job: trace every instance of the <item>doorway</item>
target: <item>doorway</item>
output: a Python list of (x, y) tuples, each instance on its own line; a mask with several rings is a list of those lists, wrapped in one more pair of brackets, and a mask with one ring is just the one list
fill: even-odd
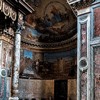
[(67, 100), (67, 80), (55, 80), (54, 85), (54, 100)]

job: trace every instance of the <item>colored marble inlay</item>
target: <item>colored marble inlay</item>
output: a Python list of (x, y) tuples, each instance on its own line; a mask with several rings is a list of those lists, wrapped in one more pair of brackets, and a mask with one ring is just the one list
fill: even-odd
[(6, 67), (6, 48), (4, 48), (3, 51), (3, 57), (2, 68)]
[(100, 36), (100, 7), (96, 8), (95, 7), (94, 14), (94, 37), (96, 37)]
[(82, 72), (81, 75), (81, 100), (86, 100), (87, 96), (87, 72)]
[(94, 76), (95, 74), (94, 78), (95, 76), (95, 81), (94, 79), (95, 83), (95, 100), (99, 100), (100, 98), (100, 45), (98, 48), (97, 46), (94, 50), (94, 62), (95, 72)]
[(4, 78), (0, 76), (0, 100), (7, 100), (6, 95), (6, 85), (5, 78)]
[(86, 24), (87, 23), (81, 25), (81, 57), (85, 56), (86, 58), (87, 52), (87, 28)]

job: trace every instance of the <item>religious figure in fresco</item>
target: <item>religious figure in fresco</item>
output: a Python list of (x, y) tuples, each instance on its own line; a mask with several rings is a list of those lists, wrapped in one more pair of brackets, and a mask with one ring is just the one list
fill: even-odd
[[(37, 9), (44, 10), (41, 13), (38, 11), (31, 14), (26, 17), (26, 21), (27, 25), (26, 26), (26, 31), (25, 29), (22, 35), (22, 37), (28, 40), (30, 40), (36, 42), (46, 42), (44, 41), (51, 42), (57, 42), (62, 41), (69, 38), (71, 35), (72, 34), (77, 33), (71, 31), (71, 33), (68, 31), (72, 30), (72, 26), (74, 30), (75, 26), (76, 28), (76, 20), (75, 20), (76, 18), (72, 12), (72, 11), (68, 10), (70, 9), (66, 7), (65, 4), (62, 3), (58, 1), (50, 1), (41, 9), (42, 8)], [(31, 5), (37, 1), (35, 0), (27, 0), (25, 1), (30, 2)], [(67, 33), (68, 35), (65, 34)], [(41, 18), (40, 16), (41, 14)]]
[(52, 4), (51, 14), (53, 15), (52, 18), (53, 23), (60, 22), (61, 20), (61, 16), (59, 15), (61, 15), (58, 9), (53, 5)]
[(47, 13), (44, 17), (44, 22), (45, 26), (49, 27), (52, 26), (52, 23)]

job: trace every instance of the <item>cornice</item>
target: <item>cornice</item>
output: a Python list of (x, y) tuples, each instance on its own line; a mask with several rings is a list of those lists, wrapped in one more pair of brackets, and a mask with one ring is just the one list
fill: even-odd
[(47, 43), (35, 42), (27, 41), (24, 39), (22, 39), (22, 43), (23, 47), (27, 48), (25, 47), (36, 50), (37, 52), (37, 50), (40, 51), (46, 51), (59, 50), (57, 51), (65, 49), (69, 50), (73, 48), (76, 48), (77, 44), (77, 36), (75, 35), (69, 39), (65, 41), (54, 43)]
[[(29, 41), (22, 38), (21, 43), (21, 44), (23, 48), (27, 48), (32, 50), (35, 51), (43, 52), (46, 51), (44, 52), (49, 51), (53, 51), (51, 50), (55, 51), (58, 50), (56, 51), (69, 50), (77, 47), (77, 35), (74, 35), (74, 36), (67, 40), (60, 42), (52, 43), (48, 43), (34, 42)], [(7, 32), (6, 31), (1, 34), (0, 39), (10, 43), (13, 44), (14, 43), (14, 39), (15, 37), (11, 35)]]
[(4, 2), (6, 2), (16, 10), (17, 9), (19, 9), (20, 12), (25, 15), (29, 14), (35, 11), (29, 4), (24, 1), (26, 0), (4, 0)]
[(98, 2), (95, 0), (67, 0), (67, 2), (70, 6), (76, 16), (77, 16), (77, 11), (81, 10), (82, 9), (86, 8), (90, 6), (95, 2)]

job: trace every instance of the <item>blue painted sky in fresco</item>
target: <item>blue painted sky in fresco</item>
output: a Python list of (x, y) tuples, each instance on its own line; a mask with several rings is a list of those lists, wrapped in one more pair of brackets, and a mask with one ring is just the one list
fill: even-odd
[(24, 57), (26, 57), (32, 59), (33, 57), (33, 52), (32, 51), (24, 50)]
[(61, 52), (57, 52), (45, 53), (44, 56), (45, 59), (56, 59), (61, 58), (72, 57), (76, 56), (77, 52), (77, 49), (73, 49), (73, 50)]
[(33, 36), (38, 36), (42, 34), (37, 31), (37, 30), (29, 28), (28, 27), (28, 31), (30, 31), (31, 32)]

